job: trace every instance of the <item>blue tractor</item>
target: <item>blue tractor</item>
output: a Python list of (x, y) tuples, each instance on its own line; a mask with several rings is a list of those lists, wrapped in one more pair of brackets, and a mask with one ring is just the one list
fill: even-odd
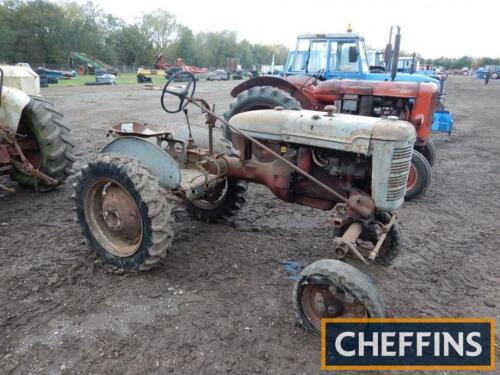
[(432, 130), (451, 133), (453, 126), (453, 118), (450, 112), (444, 109), (444, 86), (445, 78), (436, 74), (416, 74), (414, 61), (408, 69), (408, 73), (402, 72), (398, 65), (401, 36), (398, 26), (393, 48), (391, 43), (392, 37), (392, 30), (384, 55), (385, 64), (370, 65), (367, 56), (364, 38), (358, 34), (350, 32), (330, 34), (314, 34), (298, 35), (296, 49), (289, 53), (284, 71), (284, 76), (309, 74), (317, 76), (320, 80), (341, 79), (366, 80), (370, 81), (425, 82), (434, 83), (439, 89), (439, 101), (433, 119)]

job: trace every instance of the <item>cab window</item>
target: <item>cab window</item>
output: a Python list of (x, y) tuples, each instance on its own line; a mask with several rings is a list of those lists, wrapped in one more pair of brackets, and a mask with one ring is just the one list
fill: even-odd
[(328, 53), (327, 44), (328, 44), (326, 40), (312, 40), (310, 47), (310, 52), (308, 66), (308, 72), (316, 72), (326, 68), (327, 58), (327, 51)]
[(339, 56), (338, 59), (338, 70), (344, 72), (358, 72), (358, 65), (359, 53), (357, 47), (357, 42), (339, 42), (338, 45)]

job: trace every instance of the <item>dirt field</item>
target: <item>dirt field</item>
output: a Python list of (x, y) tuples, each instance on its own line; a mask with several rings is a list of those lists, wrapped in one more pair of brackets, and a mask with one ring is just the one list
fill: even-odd
[[(294, 260), (306, 265), (317, 259), (330, 257), (331, 230), (324, 226), (328, 213), (280, 202), (263, 188), (252, 186), (248, 204), (240, 215), (229, 224), (208, 225), (190, 220), (183, 210), (176, 213), (175, 241), (162, 265), (151, 272), (124, 275), (110, 272), (86, 246), (75, 221), (70, 200), (71, 188), (67, 184), (53, 193), (40, 195), (20, 190), (17, 195), (1, 197), (0, 245), (0, 374), (56, 374), (60, 373), (103, 374), (164, 373), (187, 374), (319, 374), (319, 340), (295, 326), (291, 300), (293, 282), (284, 268), (283, 262)], [(500, 122), (500, 81), (490, 81), (489, 87), (470, 77), (450, 77), (447, 82), (448, 106), (454, 113), (457, 128), (451, 136), (443, 134), (433, 136), (439, 151), (432, 184), (426, 196), (404, 206), (400, 216), (405, 238), (404, 252), (390, 268), (356, 266), (370, 275), (385, 298), (389, 315), (400, 317), (498, 317), (500, 309)], [(63, 111), (78, 143), (77, 157), (97, 151), (107, 140), (105, 136), (108, 127), (117, 121), (135, 119), (165, 126), (183, 125), (182, 115), (167, 115), (159, 108), (159, 91), (145, 91), (138, 85), (131, 86), (51, 88), (42, 92)], [(234, 83), (201, 82), (197, 94), (216, 104), (216, 110), (222, 114), (230, 102), (229, 91)]]

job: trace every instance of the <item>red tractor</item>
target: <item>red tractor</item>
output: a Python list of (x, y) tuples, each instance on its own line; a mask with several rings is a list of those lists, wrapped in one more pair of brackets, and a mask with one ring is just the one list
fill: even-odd
[[(424, 193), (431, 182), (431, 169), (436, 157), (436, 149), (429, 137), (435, 111), (438, 107), (440, 99), (440, 90), (438, 85), (433, 82), (425, 82), (394, 80), (395, 71), (386, 79), (382, 80), (354, 78), (330, 79), (321, 68), (314, 74), (301, 74), (289, 75), (283, 78), (266, 76), (259, 77), (243, 82), (231, 91), (231, 95), (236, 98), (225, 115), (226, 120), (241, 112), (279, 107), (296, 110), (303, 109), (322, 110), (328, 105), (335, 105), (336, 112), (374, 117), (394, 117), (410, 122), (416, 127), (417, 135), (407, 187), (406, 199), (412, 199)], [(357, 61), (361, 59), (354, 49), (349, 52), (349, 61)], [(231, 131), (224, 129), (226, 138), (231, 139)]]

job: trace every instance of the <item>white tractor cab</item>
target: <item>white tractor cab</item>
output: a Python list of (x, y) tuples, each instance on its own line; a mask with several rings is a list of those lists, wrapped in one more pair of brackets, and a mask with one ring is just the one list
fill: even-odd
[[(55, 109), (51, 102), (40, 97), (40, 84), (38, 75), (29, 68), (24, 66), (14, 66), (0, 65), (0, 174), (7, 174), (21, 186), (34, 188), (38, 191), (44, 191), (51, 190), (65, 180), (70, 173), (74, 159), (72, 152), (74, 146), (69, 137), (70, 130), (63, 122), (63, 115)], [(0, 183), (0, 190), (11, 193), (15, 190)]]

